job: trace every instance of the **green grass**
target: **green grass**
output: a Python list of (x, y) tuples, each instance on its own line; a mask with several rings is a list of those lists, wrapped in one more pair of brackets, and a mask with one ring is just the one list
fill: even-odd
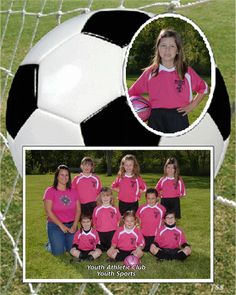
[[(216, 63), (223, 75), (230, 97), (231, 102), (235, 101), (235, 5), (234, 0), (212, 0), (207, 3), (179, 10), (177, 12), (189, 18), (197, 24), (205, 34), (212, 47)], [(214, 202), (214, 284), (160, 284), (156, 294), (204, 295), (209, 294), (217, 295), (226, 294), (235, 295), (235, 209)], [(22, 283), (22, 271), (19, 264), (15, 273), (13, 271), (15, 263), (11, 243), (6, 233), (2, 230), (1, 239), (1, 278), (2, 293), (14, 295), (29, 294), (29, 286)], [(235, 113), (232, 119), (232, 131), (228, 149), (222, 166), (215, 180), (215, 193), (235, 201)], [(4, 222), (14, 239), (17, 239), (19, 232), (19, 253), (22, 258), (22, 237), (20, 233), (22, 221), (22, 181), (19, 181)], [(9, 152), (5, 150), (1, 167), (1, 213), (6, 211), (6, 202), (9, 200), (16, 171)], [(13, 14), (10, 19), (6, 36), (1, 50), (1, 66), (9, 67), (12, 57), (17, 35), (22, 21), (19, 16)], [(28, 51), (31, 37), (36, 18), (27, 16), (27, 22), (14, 60), (12, 69), (14, 73)], [(122, 284), (110, 283), (105, 285), (116, 295), (137, 294), (144, 295), (148, 294), (153, 285), (149, 284), (134, 284), (130, 283)], [(38, 293), (43, 295), (54, 294), (79, 294), (81, 284), (42, 284)], [(56, 25), (56, 18), (52, 17), (40, 18), (39, 29), (34, 43), (38, 40), (47, 32)], [(5, 124), (5, 113), (6, 101), (12, 78), (10, 77), (3, 97), (1, 117), (1, 132), (6, 135)], [(89, 1), (72, 1), (64, 0), (63, 5), (63, 11), (86, 5)], [(83, 295), (95, 294), (100, 295), (104, 294), (103, 290), (99, 289), (97, 284), (87, 284)], [(118, 1), (109, 1), (95, 0), (92, 9), (106, 7), (117, 6)], [(128, 7), (136, 7), (155, 2), (147, 0), (126, 0), (124, 4)], [(38, 12), (42, 1), (27, 1), (27, 11)], [(46, 2), (45, 12), (58, 11), (58, 0)], [(164, 8), (154, 7), (145, 10), (155, 13), (165, 12)], [(15, 0), (13, 9), (22, 9), (23, 0)], [(1, 10), (8, 9), (10, 1), (1, 1)], [(1, 71), (1, 86), (3, 91), (6, 74)], [(62, 17), (62, 21), (77, 14), (72, 13)], [(6, 15), (1, 15), (2, 29), (6, 19)], [(9, 283), (8, 290), (4, 293), (7, 282)], [(191, 0), (181, 0), (183, 4)], [(10, 279), (13, 272), (12, 281)]]
[[(145, 270), (127, 271), (122, 271), (120, 275), (116, 271), (109, 273), (114, 275), (108, 277), (99, 275), (97, 271), (88, 269), (88, 265), (103, 265), (106, 269), (109, 265), (106, 261), (107, 257), (105, 253), (98, 260), (93, 263), (82, 262), (76, 265), (69, 264), (70, 255), (65, 254), (59, 258), (53, 256), (45, 250), (44, 246), (47, 240), (45, 227), (46, 223), (46, 217), (44, 212), (42, 198), (45, 188), (50, 185), (53, 177), (52, 175), (28, 175), (26, 178), (26, 222), (25, 226), (26, 234), (26, 279), (78, 279), (82, 278), (87, 279), (124, 279), (122, 278), (133, 279), (206, 279), (210, 278), (210, 201), (209, 178), (199, 177), (184, 177), (187, 189), (187, 197), (181, 200), (182, 214), (182, 218), (179, 222), (179, 226), (183, 228), (186, 235), (193, 248), (193, 255), (184, 263), (176, 262), (167, 262), (157, 263), (152, 254), (146, 254), (142, 259), (142, 263), (146, 268)], [(144, 179), (150, 188), (156, 182), (160, 175), (152, 174), (142, 174)], [(100, 175), (103, 186), (110, 186), (115, 176), (111, 177)], [(145, 199), (143, 195), (141, 203), (143, 203)], [(132, 277), (124, 277), (126, 273)], [(199, 243), (199, 236), (201, 236), (201, 243)]]

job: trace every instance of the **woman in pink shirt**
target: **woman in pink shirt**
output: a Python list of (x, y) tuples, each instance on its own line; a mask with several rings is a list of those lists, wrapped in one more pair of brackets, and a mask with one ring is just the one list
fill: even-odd
[(168, 158), (164, 166), (164, 176), (160, 178), (155, 187), (161, 199), (161, 204), (165, 207), (167, 211), (171, 211), (170, 210), (175, 212), (175, 217), (179, 219), (181, 218), (180, 198), (186, 196), (185, 185), (182, 178), (179, 173), (179, 166), (177, 160), (173, 157), (170, 158)]
[(158, 229), (155, 238), (154, 242), (150, 248), (150, 252), (154, 255), (160, 260), (164, 259), (169, 260), (175, 259), (180, 260), (185, 260), (191, 253), (191, 248), (187, 241), (183, 232), (180, 228), (176, 227), (175, 213), (171, 211), (166, 212), (164, 220), (164, 225)]
[(135, 156), (128, 154), (122, 158), (118, 175), (114, 182), (112, 184), (112, 189), (118, 192), (119, 210), (122, 216), (126, 211), (130, 210), (137, 211), (139, 204), (138, 202), (141, 197), (141, 193), (146, 192), (146, 185), (140, 175), (140, 169), (139, 165)]
[(45, 193), (43, 198), (45, 211), (47, 215), (47, 229), (50, 248), (53, 255), (61, 255), (66, 251), (70, 251), (79, 220), (81, 211), (80, 207), (80, 203), (78, 199), (77, 194), (75, 190), (71, 188), (71, 174), (69, 168), (65, 165), (59, 165), (55, 173), (53, 185), (46, 189)]
[[(156, 42), (155, 53), (151, 66), (147, 67), (142, 74), (129, 90), (129, 96), (139, 96), (145, 93), (149, 93), (149, 100), (152, 109), (150, 117), (148, 121), (148, 126), (155, 130), (165, 133), (172, 133), (183, 130), (189, 126), (189, 123), (187, 114), (195, 109), (203, 99), (208, 90), (207, 85), (190, 66), (189, 68), (184, 60), (184, 56), (181, 38), (177, 32), (171, 29), (165, 29), (160, 32)], [(193, 92), (197, 93), (195, 98), (191, 97)]]

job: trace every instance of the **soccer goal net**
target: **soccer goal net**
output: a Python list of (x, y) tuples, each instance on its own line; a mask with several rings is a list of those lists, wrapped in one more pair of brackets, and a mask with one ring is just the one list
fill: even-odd
[[(71, 17), (94, 10), (106, 8), (133, 8), (148, 11), (156, 14), (160, 13), (181, 11), (181, 9), (196, 7), (210, 1), (211, 0), (174, 0), (170, 1), (116, 0), (105, 1), (97, 0), (82, 1), (76, 0), (72, 1), (66, 0), (3, 0), (1, 3), (1, 37), (0, 41), (1, 51), (1, 63), (0, 67), (1, 73), (1, 150), (0, 158), (1, 164), (1, 189), (2, 193), (0, 218), (1, 226), (1, 261), (2, 265), (1, 276), (1, 294), (64, 294), (65, 290), (61, 291), (62, 284), (45, 284), (37, 283), (22, 284), (23, 247), (22, 234), (23, 230), (22, 225), (22, 199), (22, 180), (17, 171), (13, 162), (6, 138), (5, 116), (6, 104), (8, 94), (12, 80), (21, 62), (26, 54), (35, 44), (43, 36), (53, 28)], [(123, 284), (89, 284), (82, 283), (67, 289), (68, 294), (126, 294), (126, 288), (132, 291), (132, 287), (128, 287)], [(158, 293), (160, 284), (140, 284), (140, 294), (146, 294), (153, 295)], [(231, 207), (235, 207), (235, 202), (220, 196), (216, 196), (215, 200), (223, 204)], [(161, 294), (165, 294), (164, 288)]]

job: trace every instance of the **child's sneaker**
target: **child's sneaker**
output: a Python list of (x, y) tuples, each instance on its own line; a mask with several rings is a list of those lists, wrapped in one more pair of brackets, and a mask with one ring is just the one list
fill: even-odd
[(94, 259), (95, 258), (91, 255), (88, 255), (88, 258), (86, 258), (90, 261), (93, 261)]

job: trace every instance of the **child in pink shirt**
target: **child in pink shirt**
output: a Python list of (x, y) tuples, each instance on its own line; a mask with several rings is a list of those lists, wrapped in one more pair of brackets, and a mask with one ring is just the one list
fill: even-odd
[(84, 157), (81, 162), (81, 166), (82, 173), (81, 173), (77, 176), (75, 176), (72, 182), (72, 186), (77, 192), (81, 205), (81, 210), (82, 214), (91, 215), (93, 214), (93, 211), (96, 206), (96, 199), (101, 189), (101, 182), (99, 177), (93, 173), (94, 168), (94, 164), (93, 160), (89, 157)]
[(107, 252), (108, 257), (113, 260), (118, 261), (122, 261), (128, 256), (132, 254), (140, 258), (144, 255), (142, 250), (145, 245), (145, 241), (141, 232), (136, 226), (137, 220), (134, 211), (126, 211), (123, 217), (123, 221), (124, 225), (118, 228), (115, 233), (112, 240), (112, 245)]
[(136, 213), (136, 215), (139, 219), (141, 223), (140, 225), (141, 231), (144, 237), (145, 241), (145, 246), (144, 251), (149, 251), (150, 249), (150, 245), (153, 243), (154, 239), (157, 229), (161, 227), (163, 223), (164, 217), (166, 211), (165, 207), (158, 203), (158, 194), (156, 190), (157, 189), (149, 188), (146, 192), (146, 204), (141, 205)]
[[(160, 32), (156, 42), (155, 55), (152, 63), (131, 87), (129, 90), (129, 96), (139, 96), (145, 93), (149, 93), (149, 100), (152, 109), (150, 117), (148, 121), (148, 126), (155, 130), (166, 133), (172, 133), (183, 130), (189, 126), (188, 118), (187, 114), (195, 109), (203, 99), (208, 90), (207, 84), (200, 78), (194, 70), (185, 63), (181, 39), (179, 34), (175, 31), (171, 29), (165, 29)], [(193, 92), (197, 93), (195, 98), (191, 97)]]
[(114, 202), (112, 192), (113, 191), (109, 188), (105, 187), (103, 188), (102, 188), (100, 193), (97, 199), (97, 207), (94, 209), (93, 214), (93, 224), (99, 235), (100, 239), (101, 247), (102, 251), (107, 251), (111, 246), (111, 241), (116, 230), (117, 230), (118, 226), (121, 216), (119, 210), (114, 206)]
[(179, 219), (181, 218), (180, 199), (182, 197), (186, 195), (184, 182), (183, 181), (179, 174), (179, 166), (177, 160), (172, 157), (168, 159), (167, 160), (164, 166), (164, 176), (160, 178), (155, 187), (158, 192), (158, 193), (161, 198), (161, 204), (165, 207), (167, 211), (173, 210), (175, 213), (175, 217)]
[(139, 204), (138, 202), (141, 196), (141, 193), (146, 191), (146, 185), (140, 175), (140, 168), (136, 158), (134, 155), (127, 155), (122, 158), (118, 175), (116, 179), (112, 184), (112, 189), (118, 192), (119, 210), (122, 216), (126, 211), (132, 210), (136, 212), (138, 208)]
[(73, 242), (72, 247), (70, 251), (70, 254), (75, 258), (71, 261), (74, 262), (79, 262), (82, 260), (89, 260), (91, 261), (101, 256), (102, 252), (100, 248), (100, 243), (99, 236), (96, 230), (92, 228), (92, 220), (90, 216), (82, 215), (81, 216), (80, 223), (82, 228), (75, 233)]
[(154, 255), (159, 259), (165, 259), (170, 260), (175, 259), (180, 260), (184, 260), (191, 254), (191, 250), (190, 246), (187, 241), (183, 232), (180, 228), (176, 227), (176, 221), (174, 212), (168, 211), (170, 212), (166, 212), (164, 220), (164, 225), (159, 228), (156, 233), (154, 242), (150, 248), (150, 252)]

